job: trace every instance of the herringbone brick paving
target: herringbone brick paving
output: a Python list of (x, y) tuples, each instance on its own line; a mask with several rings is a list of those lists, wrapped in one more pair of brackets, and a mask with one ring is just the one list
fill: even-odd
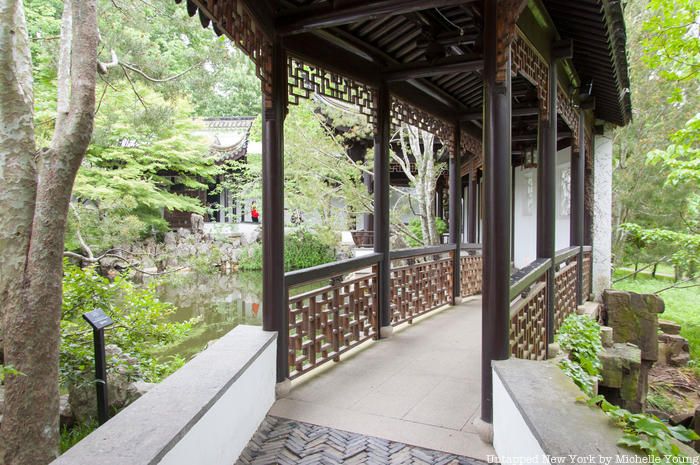
[(416, 447), (392, 441), (276, 417), (268, 416), (263, 422), (241, 455), (236, 465), (270, 465), (274, 464), (287, 465), (344, 464), (349, 465), (360, 464), (383, 465), (413, 464), (422, 465), (483, 465), (483, 462), (473, 459)]

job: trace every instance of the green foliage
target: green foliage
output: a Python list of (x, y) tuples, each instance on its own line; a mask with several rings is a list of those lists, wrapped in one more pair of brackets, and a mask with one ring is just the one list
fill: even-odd
[(673, 439), (686, 443), (700, 438), (696, 433), (680, 425), (676, 426), (670, 426), (654, 416), (642, 413), (634, 414), (624, 409), (609, 403), (601, 394), (588, 400), (588, 404), (592, 406), (599, 406), (616, 425), (623, 429), (624, 434), (617, 444), (632, 448), (653, 457), (675, 457), (684, 456)]
[[(300, 229), (285, 236), (284, 253), (285, 271), (307, 268), (331, 262), (335, 259), (334, 249), (323, 240), (323, 236), (311, 231), (303, 229)], [(249, 248), (243, 251), (239, 264), (239, 269), (243, 271), (253, 271), (262, 269), (262, 244), (255, 244)]]
[(65, 452), (83, 439), (95, 430), (99, 425), (94, 419), (85, 423), (80, 423), (75, 425), (70, 428), (62, 427), (60, 433), (60, 440), (59, 449), (61, 454)]
[(635, 248), (642, 249), (667, 248), (673, 250), (669, 258), (672, 263), (682, 269), (689, 271), (695, 270), (700, 262), (700, 235), (694, 233), (674, 231), (666, 229), (654, 228), (645, 228), (637, 224), (630, 223), (620, 224), (620, 229), (626, 232), (628, 242), (634, 244)]
[(10, 365), (6, 365), (0, 364), (0, 383), (4, 382), (6, 376), (22, 376), (23, 374)]
[(556, 341), (564, 352), (568, 352), (568, 358), (561, 361), (560, 366), (565, 373), (588, 395), (592, 395), (601, 370), (601, 365), (598, 356), (602, 349), (602, 345), (600, 337), (600, 324), (584, 315), (571, 314), (565, 319), (556, 336)]
[(138, 366), (129, 364), (123, 360), (112, 357), (108, 362), (109, 370), (116, 370), (152, 382), (160, 380), (181, 366), (184, 361), (176, 357), (169, 360), (158, 360), (155, 354), (158, 349), (181, 340), (196, 323), (196, 319), (176, 323), (167, 321), (166, 317), (174, 312), (173, 306), (158, 300), (152, 287), (140, 288), (118, 275), (112, 282), (101, 276), (91, 267), (82, 269), (65, 261), (64, 266), (63, 297), (61, 327), (62, 341), (61, 345), (60, 374), (62, 384), (82, 383), (93, 375), (93, 354), (91, 333), (82, 317), (83, 313), (102, 308), (116, 324), (105, 332), (106, 344), (115, 344), (126, 354), (138, 360)]
[[(408, 226), (411, 236), (406, 235), (405, 238), (410, 247), (419, 247), (424, 245), (423, 239), (423, 235), (420, 218), (412, 218), (410, 221)], [(447, 222), (441, 218), (437, 217), (435, 221), (436, 230), (439, 237), (440, 237), (447, 232), (449, 227)]]

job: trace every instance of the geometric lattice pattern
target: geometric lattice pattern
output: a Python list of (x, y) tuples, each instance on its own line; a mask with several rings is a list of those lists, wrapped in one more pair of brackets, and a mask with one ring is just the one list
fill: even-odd
[(548, 91), (549, 69), (546, 62), (535, 48), (525, 37), (519, 29), (518, 33), (511, 46), (511, 54), (513, 71), (519, 73), (529, 81), (537, 90), (539, 110), (543, 120), (548, 120)]
[(510, 324), (510, 352), (513, 357), (530, 360), (544, 360), (546, 356), (547, 343), (546, 326), (546, 307), (547, 297), (546, 272), (542, 280), (535, 283), (525, 296), (519, 296), (511, 303)]
[(454, 140), (455, 129), (454, 125), (449, 123), (407, 103), (393, 96), (391, 97), (391, 114), (392, 124), (394, 128), (399, 128), (402, 123), (416, 127), (435, 135), (447, 150), (450, 156), (454, 156), (455, 141)]
[(378, 322), (376, 308), (376, 273), (373, 269), (371, 274), (333, 284), (289, 298), (289, 357), (290, 379), (294, 379), (304, 373), (330, 360), (338, 361), (342, 353), (377, 335)]
[(557, 85), (557, 111), (571, 131), (572, 135), (572, 141), (571, 152), (578, 152), (579, 144), (579, 115), (571, 99), (564, 90), (561, 85)]
[(288, 93), (289, 103), (298, 104), (299, 98), (307, 99), (314, 93), (345, 102), (355, 106), (359, 112), (367, 117), (370, 123), (376, 121), (374, 98), (374, 90), (365, 84), (313, 65), (308, 64), (295, 57), (289, 56), (288, 61)]
[(391, 289), (392, 325), (397, 325), (407, 321), (411, 321), (416, 317), (451, 303), (452, 299), (452, 275), (453, 259), (451, 254), (438, 255), (436, 260), (433, 255), (417, 257), (409, 260), (409, 264), (391, 269)]
[(480, 294), (482, 291), (482, 277), (483, 257), (480, 255), (461, 255), (461, 266), (460, 270), (461, 276), (460, 284), (461, 290), (461, 296), (464, 297)]
[(370, 464), (374, 465), (387, 464), (481, 465), (483, 462), (442, 452), (415, 447), (392, 441), (276, 417), (268, 416), (262, 423), (237, 461), (237, 465), (260, 465), (279, 464), (286, 465), (309, 464)]
[(592, 291), (592, 256), (591, 252), (584, 252), (583, 258), (582, 287), (582, 292), (584, 300), (588, 300)]
[(555, 277), (555, 314), (554, 331), (557, 332), (566, 317), (571, 314), (576, 312), (577, 306), (577, 301), (576, 297), (577, 291), (577, 256), (573, 256), (564, 267), (556, 272)]

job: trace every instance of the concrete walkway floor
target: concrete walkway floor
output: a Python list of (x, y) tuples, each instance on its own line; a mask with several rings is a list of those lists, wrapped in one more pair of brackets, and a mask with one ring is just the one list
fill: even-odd
[(493, 448), (480, 440), (474, 423), (480, 413), (481, 299), (474, 298), (459, 305), (434, 312), (397, 330), (391, 338), (371, 343), (365, 348), (344, 356), (341, 360), (295, 381), (289, 394), (272, 405), (270, 415), (457, 455), (485, 460), (494, 453)]

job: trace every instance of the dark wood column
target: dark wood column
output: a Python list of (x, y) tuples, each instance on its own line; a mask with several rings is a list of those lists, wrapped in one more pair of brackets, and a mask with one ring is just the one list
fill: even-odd
[(456, 299), (460, 297), (461, 288), (460, 281), (461, 272), (460, 271), (461, 259), (460, 261), (462, 224), (461, 220), (462, 202), (462, 193), (461, 170), (460, 124), (456, 121), (453, 139), (453, 153), (449, 160), (449, 238), (451, 244), (456, 244), (456, 248), (454, 252), (453, 273), (453, 297), (452, 304), (456, 304)]
[(378, 301), (380, 321), (380, 329), (390, 327), (391, 323), (390, 292), (390, 269), (391, 263), (389, 259), (390, 245), (390, 209), (389, 202), (390, 164), (389, 142), (390, 136), (390, 111), (391, 99), (387, 84), (383, 81), (377, 90), (376, 99), (377, 118), (375, 134), (374, 151), (374, 252), (383, 253), (384, 257), (379, 266), (378, 287)]
[(278, 332), (277, 347), (277, 381), (280, 382), (288, 378), (288, 328), (287, 293), (284, 281), (284, 200), (283, 191), (284, 185), (283, 152), (284, 145), (283, 132), (287, 101), (287, 64), (286, 53), (280, 39), (274, 41), (272, 55), (272, 68), (271, 95), (265, 98), (264, 107), (262, 174), (263, 178), (262, 221), (263, 266), (263, 330)]
[[(481, 419), (491, 424), (493, 415), (492, 380), (492, 360), (506, 360), (509, 356), (510, 270), (511, 190), (511, 104), (510, 67), (510, 46), (498, 34), (499, 28), (509, 27), (498, 22), (506, 20), (499, 13), (499, 1), (485, 1), (484, 6), (484, 53), (485, 59), (484, 82), (484, 115), (483, 120), (485, 216), (483, 226), (483, 288), (482, 311), (482, 390)], [(506, 58), (505, 63), (499, 63), (499, 58)]]
[[(579, 112), (579, 143), (576, 151), (572, 151), (571, 162), (571, 176), (570, 189), (571, 193), (570, 222), (570, 246), (584, 246), (584, 221), (585, 171), (585, 115), (583, 111)], [(583, 300), (582, 284), (583, 278), (583, 250), (581, 247), (578, 257), (577, 280), (577, 301), (580, 305)]]
[[(363, 229), (366, 231), (373, 231), (374, 227), (374, 219), (372, 214), (363, 214)], [(368, 193), (373, 194), (373, 181), (371, 173), (363, 173), (362, 175), (363, 183), (367, 189)]]
[[(552, 60), (549, 67), (548, 112), (548, 119), (544, 119), (540, 114), (539, 123), (539, 150), (537, 194), (537, 257), (554, 260), (556, 249), (555, 237), (556, 223), (556, 165), (557, 143), (557, 70), (556, 61)], [(547, 284), (546, 323), (548, 343), (552, 343), (554, 336), (554, 273), (549, 272), (547, 278)]]
[(477, 210), (478, 206), (477, 199), (477, 186), (478, 182), (477, 175), (477, 170), (474, 170), (469, 173), (468, 186), (468, 208), (467, 231), (467, 242), (472, 244), (477, 242)]

